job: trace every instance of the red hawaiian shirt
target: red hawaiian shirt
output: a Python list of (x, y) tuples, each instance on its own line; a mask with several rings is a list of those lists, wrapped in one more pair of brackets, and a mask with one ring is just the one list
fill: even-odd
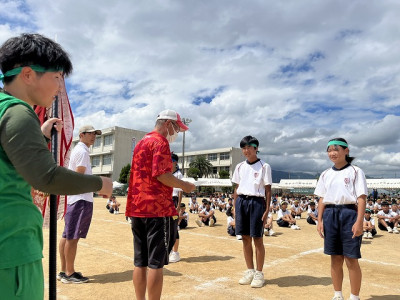
[(172, 200), (172, 192), (173, 188), (165, 185), (158, 181), (157, 177), (161, 175), (172, 171), (172, 162), (169, 144), (166, 138), (158, 133), (154, 131), (145, 135), (143, 139), (136, 145), (132, 160), (129, 183), (129, 187), (127, 199), (126, 216), (135, 217), (158, 217), (173, 216), (177, 215), (177, 211)]

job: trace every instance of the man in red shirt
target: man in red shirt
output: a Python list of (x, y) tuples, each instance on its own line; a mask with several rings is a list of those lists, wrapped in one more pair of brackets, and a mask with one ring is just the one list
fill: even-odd
[(177, 224), (175, 220), (178, 213), (171, 198), (173, 187), (180, 188), (185, 192), (190, 192), (196, 189), (194, 185), (176, 178), (172, 173), (172, 164), (169, 144), (175, 140), (179, 132), (188, 130), (187, 126), (181, 121), (179, 114), (172, 110), (164, 110), (158, 115), (154, 130), (146, 135), (135, 147), (131, 166), (126, 212), (126, 217), (132, 217), (132, 230), (134, 238), (134, 261), (133, 282), (137, 299), (145, 299), (146, 289), (148, 290), (148, 299), (160, 299), (163, 283), (163, 266), (168, 263), (169, 254), (174, 244)]

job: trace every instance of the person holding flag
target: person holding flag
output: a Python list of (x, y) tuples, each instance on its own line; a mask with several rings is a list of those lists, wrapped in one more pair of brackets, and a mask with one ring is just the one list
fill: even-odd
[(43, 241), (42, 228), (43, 219), (39, 210), (33, 203), (31, 195), (31, 187), (47, 193), (68, 195), (96, 191), (101, 194), (110, 195), (112, 191), (112, 183), (110, 178), (80, 174), (57, 165), (47, 147), (47, 141), (50, 137), (52, 128), (60, 129), (63, 123), (57, 118), (48, 119), (40, 128), (40, 121), (31, 106), (36, 105), (49, 108), (57, 94), (62, 76), (72, 73), (72, 64), (67, 53), (55, 42), (39, 34), (24, 34), (8, 39), (0, 48), (0, 79), (4, 84), (4, 92), (0, 92), (0, 256), (0, 296), (5, 299), (43, 299), (44, 287), (42, 260)]

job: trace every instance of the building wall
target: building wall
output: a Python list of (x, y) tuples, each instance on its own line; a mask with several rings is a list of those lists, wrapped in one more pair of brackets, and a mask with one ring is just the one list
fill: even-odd
[[(146, 132), (135, 130), (115, 126), (108, 128), (102, 129), (102, 136), (97, 136), (95, 144), (89, 148), (92, 165), (92, 171), (94, 175), (99, 175), (111, 177), (113, 181), (118, 181), (121, 170), (124, 166), (131, 163), (134, 146), (142, 139)], [(72, 147), (79, 141), (79, 137), (74, 137)]]
[[(229, 169), (230, 177), (232, 177), (235, 168), (237, 164), (245, 159), (240, 148), (229, 147), (231, 148), (223, 148), (204, 150), (185, 152), (184, 167), (185, 177), (187, 177), (187, 171), (191, 162), (198, 156), (205, 155), (206, 159), (210, 161), (214, 168), (214, 172), (208, 177), (215, 178), (219, 178), (219, 171), (223, 169)], [(176, 153), (179, 157), (179, 164), (183, 169), (182, 162), (182, 153)], [(223, 155), (229, 153), (229, 159), (223, 159)]]

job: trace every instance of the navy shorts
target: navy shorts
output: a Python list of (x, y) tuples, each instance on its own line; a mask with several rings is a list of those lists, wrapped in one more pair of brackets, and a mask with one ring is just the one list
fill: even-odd
[(164, 265), (168, 265), (169, 254), (176, 240), (177, 227), (177, 222), (171, 217), (141, 218), (137, 217), (132, 217), (132, 231), (134, 239), (134, 265), (137, 267), (148, 267), (154, 269), (163, 268)]
[(65, 223), (64, 233), (63, 231), (62, 237), (68, 239), (68, 240), (73, 239), (86, 238), (91, 222), (92, 217), (93, 213), (93, 202), (82, 200), (80, 200), (70, 205), (67, 205), (67, 211), (64, 217)]
[(252, 237), (263, 237), (263, 230), (264, 232), (262, 217), (265, 211), (266, 207), (265, 199), (262, 197), (247, 196), (239, 195), (235, 202), (235, 235), (248, 235)]
[(324, 253), (330, 255), (342, 255), (351, 258), (361, 258), (361, 251), (360, 251), (362, 239), (362, 235), (354, 238), (352, 238), (353, 235), (352, 228), (357, 218), (357, 211), (355, 205), (326, 205), (323, 215), (324, 241)]

